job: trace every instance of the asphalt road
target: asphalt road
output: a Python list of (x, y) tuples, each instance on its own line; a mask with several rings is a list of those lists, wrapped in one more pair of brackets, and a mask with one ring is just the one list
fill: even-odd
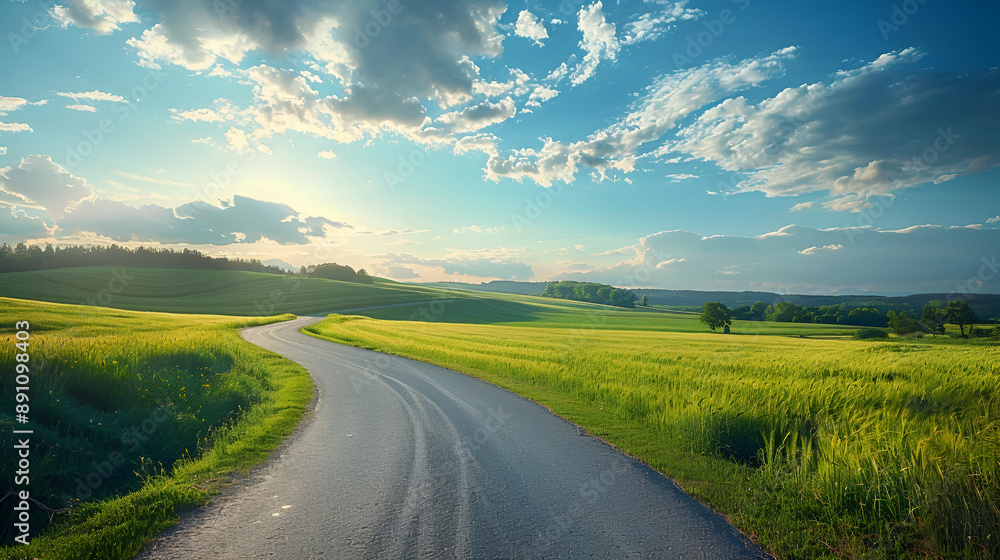
[(266, 465), (161, 536), (137, 559), (207, 559), (596, 558), (770, 559), (724, 520), (686, 495), (670, 480), (526, 399), (468, 376), (428, 364), (328, 342), (299, 333), (297, 329), (319, 318), (306, 317), (288, 322), (247, 329), (243, 338), (304, 365), (311, 373), (319, 390), (316, 408)]

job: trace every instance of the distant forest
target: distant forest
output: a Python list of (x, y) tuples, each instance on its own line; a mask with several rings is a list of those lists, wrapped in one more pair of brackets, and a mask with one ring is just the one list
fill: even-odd
[(548, 283), (542, 295), (548, 297), (611, 305), (616, 306), (630, 308), (634, 307), (637, 297), (635, 293), (629, 290), (604, 284), (569, 281), (556, 281)]
[(347, 265), (341, 265), (334, 263), (326, 263), (318, 265), (312, 265), (308, 267), (302, 267), (301, 274), (305, 274), (311, 277), (367, 284), (373, 284), (374, 281), (363, 268), (356, 271), (351, 267)]
[(0, 248), (0, 273), (91, 266), (107, 266), (190, 269), (233, 270), (279, 274), (290, 274), (276, 265), (264, 265), (260, 260), (208, 256), (196, 250), (186, 249), (179, 251), (168, 249), (139, 247), (131, 248), (116, 245), (104, 246), (78, 246), (56, 247), (48, 244), (44, 247), (19, 243), (12, 248), (6, 242)]

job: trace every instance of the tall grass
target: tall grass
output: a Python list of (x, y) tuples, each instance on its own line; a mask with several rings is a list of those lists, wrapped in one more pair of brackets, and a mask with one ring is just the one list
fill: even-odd
[[(7, 439), (12, 427), (32, 428), (30, 495), (52, 509), (70, 508), (56, 515), (50, 527), (47, 511), (35, 510), (32, 517), (32, 545), (3, 548), (0, 557), (91, 558), (129, 558), (159, 531), (176, 520), (179, 509), (202, 504), (212, 492), (228, 481), (228, 473), (258, 462), (294, 428), (312, 396), (312, 383), (303, 368), (241, 340), (237, 328), (275, 321), (277, 317), (252, 319), (199, 315), (184, 316), (131, 312), (0, 298), (0, 371), (14, 371), (14, 321), (30, 321), (30, 423), (14, 426), (13, 379), (5, 378), (0, 419)], [(3, 504), (5, 544), (12, 544), (9, 502)], [(0, 465), (14, 465), (13, 446), (6, 443), (0, 449)]]
[(1000, 349), (995, 345), (928, 342), (820, 340), (780, 337), (418, 323), (335, 316), (307, 329), (320, 337), (421, 359), (473, 374), (539, 401), (681, 481), (688, 491), (730, 515), (735, 523), (783, 558), (1000, 558)]

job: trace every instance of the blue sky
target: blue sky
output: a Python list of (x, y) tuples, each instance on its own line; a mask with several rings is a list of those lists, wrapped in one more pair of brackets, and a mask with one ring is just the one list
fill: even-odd
[(1000, 237), (1000, 38), (994, 31), (1000, 8), (995, 2), (848, 1), (836, 3), (764, 2), (760, 0), (507, 3), (499, 0), (287, 2), (240, 0), (12, 2), (0, 18), (0, 242), (158, 244), (299, 265), (336, 261), (401, 281), (586, 279), (624, 286), (812, 293), (1000, 291), (994, 278)]

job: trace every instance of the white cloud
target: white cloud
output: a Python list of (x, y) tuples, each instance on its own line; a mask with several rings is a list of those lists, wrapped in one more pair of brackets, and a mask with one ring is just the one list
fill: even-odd
[(649, 12), (640, 15), (635, 19), (624, 26), (622, 44), (630, 45), (645, 41), (651, 41), (659, 38), (670, 28), (672, 24), (680, 20), (689, 20), (696, 19), (704, 15), (703, 10), (687, 8), (688, 0), (684, 0), (676, 2), (664, 2), (666, 6), (657, 11)]
[(228, 149), (240, 153), (246, 150), (248, 146), (248, 141), (245, 132), (241, 129), (232, 127), (224, 134), (228, 144)]
[(679, 182), (690, 179), (700, 178), (701, 176), (687, 173), (682, 174), (667, 174), (666, 177), (672, 179), (672, 182)]
[(33, 130), (28, 124), (24, 123), (8, 123), (0, 122), (0, 132), (33, 132)]
[(543, 45), (542, 39), (548, 38), (548, 34), (542, 22), (533, 14), (527, 10), (522, 10), (519, 15), (515, 25), (515, 35), (531, 39), (539, 46)]
[(52, 218), (57, 219), (64, 215), (68, 207), (93, 196), (93, 187), (83, 178), (75, 176), (54, 162), (48, 155), (36, 154), (23, 158), (17, 168), (9, 167), (0, 169), (0, 191), (19, 197), (29, 204), (34, 204), (44, 209)]
[(705, 65), (660, 76), (648, 89), (646, 94), (626, 117), (606, 129), (593, 133), (587, 140), (574, 142), (559, 141), (548, 138), (540, 149), (525, 148), (506, 155), (491, 157), (487, 163), (486, 178), (496, 181), (504, 177), (520, 181), (527, 179), (548, 187), (555, 181), (572, 182), (580, 166), (591, 167), (603, 178), (606, 172), (616, 170), (626, 173), (632, 171), (642, 145), (660, 139), (684, 117), (734, 91), (757, 85), (766, 80), (784, 73), (785, 63), (796, 55), (795, 48), (786, 48), (775, 52), (734, 63), (723, 60), (716, 60)]
[(795, 205), (788, 210), (791, 212), (795, 212), (810, 208), (814, 205), (815, 201), (811, 201), (807, 202), (800, 203)]
[(171, 109), (171, 111), (175, 120), (187, 120), (197, 122), (220, 122), (225, 120), (221, 115), (212, 109), (204, 108), (184, 111), (178, 111), (175, 109)]
[(80, 99), (92, 101), (124, 102), (126, 100), (122, 97), (114, 94), (112, 94), (95, 90), (88, 92), (79, 92), (75, 93), (65, 92), (54, 92), (59, 96), (71, 98), (79, 102)]
[(459, 154), (471, 152), (480, 152), (495, 158), (498, 154), (497, 144), (500, 139), (493, 134), (483, 133), (463, 137), (457, 140), (454, 147), (454, 153)]
[(66, 105), (66, 109), (68, 109), (83, 112), (97, 112), (98, 110), (96, 107), (88, 105), (76, 104)]
[(471, 232), (476, 233), (487, 233), (494, 234), (505, 230), (505, 227), (501, 226), (495, 227), (484, 227), (476, 225), (472, 225), (453, 229), (453, 233), (459, 234)]
[[(868, 227), (838, 228), (819, 230), (797, 226), (786, 226), (775, 232), (754, 237), (709, 235), (680, 231), (665, 231), (641, 238), (631, 249), (632, 258), (585, 273), (563, 274), (566, 278), (608, 283), (614, 285), (628, 285), (628, 278), (647, 277), (646, 286), (668, 286), (674, 289), (725, 290), (760, 290), (787, 293), (816, 293), (873, 291), (914, 293), (955, 292), (984, 266), (984, 255), (993, 255), (1000, 244), (1000, 229), (966, 227), (952, 228), (924, 225), (893, 231), (882, 231)], [(1000, 292), (1000, 285), (987, 283), (983, 291)], [(808, 267), (802, 264), (807, 257)]]
[(620, 45), (616, 37), (615, 23), (607, 22), (603, 10), (602, 2), (598, 1), (588, 7), (581, 8), (578, 14), (578, 29), (584, 34), (579, 46), (585, 51), (584, 59), (573, 69), (570, 80), (573, 85), (578, 85), (591, 78), (602, 60), (615, 61), (620, 50)]
[(824, 250), (835, 251), (843, 249), (843, 244), (832, 244), (821, 247), (813, 246), (797, 252), (804, 255), (812, 255)]
[(119, 29), (120, 24), (138, 22), (138, 18), (133, 11), (135, 4), (132, 0), (68, 0), (66, 4), (54, 6), (51, 10), (52, 14), (63, 27), (73, 24), (79, 27), (93, 30), (96, 34), (103, 35)]
[(321, 151), (316, 155), (322, 159), (335, 160), (341, 159), (332, 151), (327, 150), (325, 151)]
[(728, 171), (746, 173), (736, 191), (759, 191), (771, 196), (793, 195), (826, 190), (832, 198), (822, 204), (829, 210), (858, 211), (867, 207), (869, 197), (932, 182), (940, 183), (964, 174), (973, 174), (997, 167), (1000, 142), (991, 123), (1000, 119), (1000, 109), (994, 95), (1000, 87), (1000, 74), (993, 72), (961, 75), (941, 74), (909, 68), (922, 54), (913, 48), (884, 55), (856, 69), (838, 72), (826, 81), (786, 89), (754, 105), (741, 97), (730, 99), (704, 112), (696, 122), (679, 132), (680, 139), (670, 148), (711, 162)]
[(686, 258), (672, 258), (667, 260), (659, 262), (655, 265), (657, 269), (664, 269), (668, 268), (672, 265), (684, 262), (688, 262)]
[(17, 110), (29, 103), (26, 99), (18, 97), (8, 97), (0, 96), (0, 116), (6, 116), (8, 112)]
[(485, 102), (475, 106), (468, 107), (459, 112), (446, 113), (439, 118), (440, 122), (448, 125), (449, 129), (459, 133), (476, 131), (491, 125), (505, 121), (517, 113), (512, 98), (508, 97), (496, 103)]
[(1000, 222), (1000, 216), (998, 216), (996, 217), (987, 219), (986, 222), (987, 223), (989, 224), (996, 223)]

